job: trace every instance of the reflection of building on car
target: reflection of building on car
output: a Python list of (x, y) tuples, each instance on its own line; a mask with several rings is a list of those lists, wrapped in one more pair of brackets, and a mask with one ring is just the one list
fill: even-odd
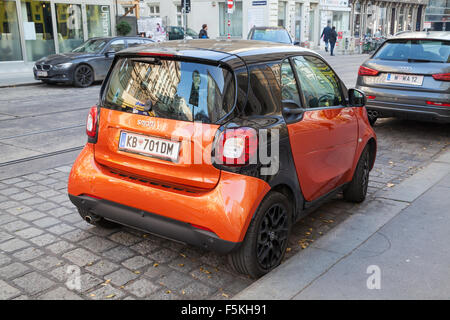
[(198, 39), (198, 33), (193, 30), (189, 28), (186, 28), (186, 33), (185, 32), (183, 27), (177, 26), (167, 26), (166, 29), (166, 36), (167, 40), (180, 40), (184, 39), (186, 34), (186, 38), (187, 39)]
[(273, 42), (280, 43), (296, 45), (300, 44), (299, 42), (294, 40), (289, 33), (284, 27), (253, 27), (249, 32), (247, 39), (250, 40), (256, 40)]
[(89, 86), (95, 81), (104, 79), (114, 58), (115, 53), (125, 48), (153, 43), (153, 41), (149, 39), (138, 37), (108, 37), (104, 38), (94, 38), (90, 39), (68, 53), (56, 54), (44, 57), (38, 60), (35, 64), (33, 70), (35, 79), (40, 80), (46, 83), (68, 83), (83, 87)]
[[(345, 200), (359, 202), (365, 199), (370, 171), (374, 164), (376, 152), (376, 136), (367, 119), (364, 94), (354, 89), (347, 90), (341, 80), (317, 53), (294, 46), (255, 41), (229, 41), (225, 47), (222, 41), (207, 40), (165, 42), (160, 45), (128, 49), (118, 53), (100, 94), (99, 105), (91, 108), (86, 127), (88, 142), (74, 164), (69, 178), (68, 189), (70, 199), (87, 222), (106, 227), (119, 223), (165, 237), (229, 255), (231, 264), (239, 272), (259, 277), (279, 265), (285, 253), (292, 225), (327, 199), (342, 191)], [(149, 116), (135, 111), (143, 106), (149, 108)]]

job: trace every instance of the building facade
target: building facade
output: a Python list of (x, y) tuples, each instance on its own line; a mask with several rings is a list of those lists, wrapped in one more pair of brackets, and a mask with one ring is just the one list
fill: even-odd
[(430, 0), (426, 10), (425, 20), (431, 23), (431, 27), (430, 30), (437, 31), (450, 31), (450, 0)]
[(0, 0), (0, 69), (2, 63), (9, 63), (13, 61), (31, 62), (50, 54), (69, 51), (76, 47), (89, 38), (99, 36), (110, 36), (114, 34), (115, 16), (115, 1), (111, 0), (50, 0), (46, 1), (28, 0)]

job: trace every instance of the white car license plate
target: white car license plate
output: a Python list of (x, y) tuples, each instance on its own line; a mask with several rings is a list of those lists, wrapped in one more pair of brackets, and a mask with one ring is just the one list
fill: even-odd
[(134, 153), (166, 159), (176, 162), (178, 158), (180, 143), (176, 141), (166, 140), (144, 135), (121, 131), (120, 135), (119, 144), (119, 150)]
[(47, 71), (37, 71), (37, 76), (42, 77), (47, 77), (48, 75)]
[(386, 82), (391, 83), (405, 84), (412, 85), (421, 86), (423, 82), (423, 76), (419, 75), (399, 74), (392, 73), (388, 73), (386, 77)]

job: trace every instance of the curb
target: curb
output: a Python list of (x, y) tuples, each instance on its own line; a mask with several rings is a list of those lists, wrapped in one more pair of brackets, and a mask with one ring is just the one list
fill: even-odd
[(314, 243), (307, 249), (296, 254), (287, 261), (233, 297), (233, 300), (282, 300), (291, 299), (323, 275), (335, 265), (348, 256), (371, 237), (375, 233), (406, 208), (415, 200), (450, 173), (450, 151), (446, 151), (420, 171), (402, 182), (394, 188), (377, 192), (372, 200), (363, 203), (354, 214)]
[(35, 81), (37, 82), (20, 83), (16, 84), (12, 84), (0, 85), (0, 88), (5, 88), (17, 87), (28, 86), (37, 85), (41, 85), (45, 84), (41, 81)]

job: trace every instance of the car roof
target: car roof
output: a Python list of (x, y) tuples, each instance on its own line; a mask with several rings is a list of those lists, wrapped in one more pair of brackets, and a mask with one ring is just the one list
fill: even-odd
[(145, 53), (166, 54), (171, 54), (177, 56), (183, 56), (193, 58), (212, 60), (218, 61), (231, 56), (237, 56), (247, 63), (253, 63), (280, 60), (286, 57), (306, 52), (316, 54), (314, 51), (289, 44), (252, 40), (227, 40), (205, 39), (195, 39), (191, 40), (184, 40), (170, 41), (155, 43), (144, 46), (138, 46), (120, 51), (120, 55)]
[(445, 40), (450, 40), (450, 32), (448, 31), (423, 31), (419, 32), (403, 32), (389, 39), (389, 40), (394, 39), (424, 39)]
[(268, 29), (281, 30), (287, 30), (284, 27), (280, 26), (257, 26), (259, 27), (254, 26), (253, 29), (264, 30)]

